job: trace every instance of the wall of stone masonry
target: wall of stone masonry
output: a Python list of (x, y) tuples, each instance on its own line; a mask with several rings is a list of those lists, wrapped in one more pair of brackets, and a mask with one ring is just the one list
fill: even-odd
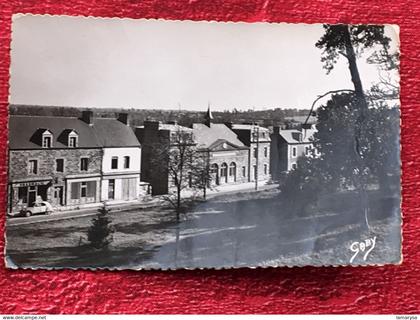
[[(102, 153), (101, 149), (41, 149), (39, 150), (11, 150), (9, 154), (9, 181), (31, 178), (37, 179), (35, 178), (42, 176), (62, 177), (72, 175), (101, 174), (101, 169)], [(38, 160), (38, 174), (29, 174), (28, 167), (28, 161), (32, 159)], [(64, 173), (56, 172), (56, 165), (55, 160), (60, 158), (64, 159)], [(88, 171), (80, 171), (80, 158), (85, 157), (89, 158), (88, 167)]]

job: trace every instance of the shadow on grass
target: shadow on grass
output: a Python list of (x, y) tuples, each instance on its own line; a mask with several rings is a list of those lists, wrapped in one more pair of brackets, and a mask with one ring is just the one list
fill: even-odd
[(23, 267), (42, 267), (65, 268), (106, 268), (127, 267), (139, 264), (144, 260), (151, 257), (159, 247), (149, 248), (145, 242), (134, 247), (118, 248), (111, 247), (98, 250), (88, 245), (84, 245), (75, 247), (59, 247), (31, 250), (23, 253), (16, 250), (12, 250), (8, 251), (7, 256), (16, 266)]

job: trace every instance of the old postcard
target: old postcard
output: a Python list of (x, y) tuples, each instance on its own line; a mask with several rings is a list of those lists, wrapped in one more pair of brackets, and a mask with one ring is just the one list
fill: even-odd
[(6, 209), (6, 265), (10, 268), (96, 268), (129, 269), (226, 268), (280, 266), (372, 265), (401, 263), (399, 52), (398, 27), (389, 25), (344, 25), (206, 22), (93, 18), (60, 16), (14, 15), (12, 26), (10, 89), (8, 204)]

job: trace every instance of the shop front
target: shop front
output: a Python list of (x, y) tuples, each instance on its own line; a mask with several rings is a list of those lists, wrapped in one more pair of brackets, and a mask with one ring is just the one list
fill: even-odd
[(101, 197), (102, 201), (106, 201), (110, 202), (117, 201), (131, 201), (139, 198), (139, 187), (140, 181), (138, 173), (133, 175), (119, 176), (108, 176), (103, 178), (102, 183), (102, 195)]
[(100, 186), (100, 177), (96, 178), (75, 179), (71, 179), (67, 180), (67, 205), (71, 206), (78, 205), (91, 204), (100, 202), (99, 198)]
[(31, 206), (34, 202), (38, 200), (49, 201), (49, 192), (52, 185), (52, 181), (50, 177), (43, 180), (16, 182), (11, 182), (9, 186), (10, 190), (9, 212), (13, 213), (17, 213), (24, 207)]

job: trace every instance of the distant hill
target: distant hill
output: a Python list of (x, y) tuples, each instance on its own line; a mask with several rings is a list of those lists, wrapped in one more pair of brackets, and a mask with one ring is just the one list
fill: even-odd
[[(186, 110), (141, 109), (105, 108), (81, 108), (57, 106), (21, 105), (9, 105), (9, 111), (11, 115), (53, 116), (75, 117), (79, 117), (82, 110), (92, 110), (99, 117), (116, 117), (118, 113), (122, 112), (129, 113), (131, 117), (131, 121), (133, 125), (142, 125), (145, 120), (156, 120), (164, 122), (175, 121), (184, 126), (189, 126), (193, 123), (202, 121), (205, 110), (202, 112)], [(270, 126), (283, 124), (289, 119), (294, 117), (303, 118), (308, 115), (309, 110), (303, 110), (288, 108), (286, 109), (278, 108), (273, 109), (259, 110), (237, 110), (237, 109), (221, 111), (213, 111), (214, 122), (219, 123), (233, 122), (234, 123), (257, 123), (264, 126)]]

